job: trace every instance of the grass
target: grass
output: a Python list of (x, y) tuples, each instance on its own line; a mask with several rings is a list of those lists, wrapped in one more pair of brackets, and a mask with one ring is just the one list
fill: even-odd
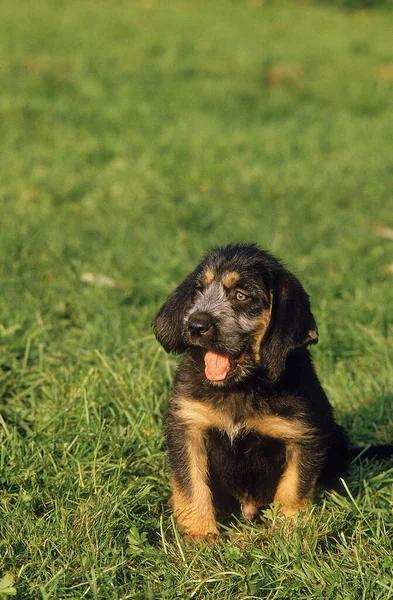
[[(169, 486), (162, 421), (176, 364), (156, 345), (149, 322), (166, 296), (209, 247), (234, 241), (255, 241), (284, 259), (298, 274), (311, 296), (322, 340), (313, 351), (316, 367), (341, 421), (358, 444), (392, 441), (393, 359), (393, 275), (384, 268), (393, 262), (393, 243), (376, 235), (374, 225), (393, 227), (393, 86), (392, 11), (346, 11), (325, 3), (300, 2), (104, 1), (3, 1), (0, 25), (0, 128), (1, 282), (0, 558), (0, 590), (24, 599), (262, 599), (385, 600), (393, 597), (393, 468), (389, 463), (352, 468), (344, 496), (327, 495), (295, 526), (281, 522), (272, 507), (251, 527), (236, 521), (214, 546), (185, 543), (176, 530), (168, 509)], [(80, 280), (85, 273), (113, 278), (114, 288)]]

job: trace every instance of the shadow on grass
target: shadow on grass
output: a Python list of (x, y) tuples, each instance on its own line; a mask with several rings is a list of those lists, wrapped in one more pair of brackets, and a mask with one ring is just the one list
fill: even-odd
[(323, 0), (323, 4), (327, 4), (332, 5), (349, 10), (379, 9), (393, 9), (393, 4), (392, 0)]

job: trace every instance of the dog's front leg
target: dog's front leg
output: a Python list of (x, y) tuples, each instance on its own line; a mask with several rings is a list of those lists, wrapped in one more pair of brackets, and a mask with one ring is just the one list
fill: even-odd
[(168, 414), (167, 427), (168, 456), (172, 472), (172, 492), (171, 504), (179, 529), (193, 539), (202, 539), (210, 535), (214, 535), (218, 533), (211, 491), (209, 486), (208, 465), (203, 429), (190, 423), (185, 423), (175, 412)]
[(275, 493), (274, 502), (281, 503), (281, 511), (284, 516), (293, 516), (300, 510), (304, 509), (309, 501), (312, 501), (315, 489), (315, 483), (320, 471), (322, 454), (319, 448), (315, 448), (307, 449), (296, 443), (289, 443), (286, 450), (287, 454), (287, 463)]
[(286, 516), (292, 516), (307, 506), (308, 501), (313, 499), (316, 481), (324, 464), (325, 450), (325, 437), (312, 426), (303, 420), (286, 418), (276, 415), (263, 415), (249, 420), (248, 426), (262, 435), (266, 435), (283, 441), (286, 445), (286, 463), (274, 496), (274, 502), (280, 504), (282, 514)]

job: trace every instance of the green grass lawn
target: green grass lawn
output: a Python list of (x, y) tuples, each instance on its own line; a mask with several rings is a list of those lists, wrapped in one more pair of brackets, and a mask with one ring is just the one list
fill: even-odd
[[(382, 443), (393, 439), (393, 273), (385, 269), (393, 263), (393, 242), (376, 235), (374, 226), (393, 227), (393, 11), (345, 11), (331, 4), (301, 1), (105, 1), (3, 0), (0, 19), (0, 251), (2, 256), (0, 310), (0, 464), (0, 581), (1, 586), (21, 599), (154, 599), (385, 600), (393, 597), (393, 470), (391, 462), (352, 468), (344, 497), (328, 495), (295, 525), (282, 522), (272, 508), (251, 527), (235, 520), (214, 546), (186, 543), (177, 532), (168, 508), (169, 484), (162, 425), (175, 365), (154, 340), (149, 324), (166, 296), (212, 245), (253, 241), (281, 257), (298, 275), (311, 296), (320, 331), (320, 343), (313, 351), (317, 370), (341, 421), (357, 444)], [(81, 280), (86, 273), (113, 278), (116, 287), (101, 286)]]

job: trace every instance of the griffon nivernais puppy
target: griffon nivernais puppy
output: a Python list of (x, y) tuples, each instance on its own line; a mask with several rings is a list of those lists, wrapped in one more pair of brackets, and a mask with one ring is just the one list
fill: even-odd
[[(348, 440), (345, 430), (334, 421), (333, 411), (316, 375), (307, 346), (318, 342), (318, 331), (307, 294), (295, 276), (270, 254), (253, 245), (231, 245), (212, 251), (180, 285), (161, 308), (154, 322), (154, 329), (158, 340), (168, 352), (186, 353), (176, 375), (167, 418), (168, 457), (172, 473), (172, 506), (179, 528), (194, 539), (218, 533), (215, 511), (221, 507), (231, 510), (240, 507), (245, 518), (251, 520), (260, 508), (276, 502), (285, 516), (293, 515), (313, 498), (316, 485), (333, 487), (345, 472), (349, 459)], [(380, 455), (391, 453), (392, 447), (380, 448)]]

